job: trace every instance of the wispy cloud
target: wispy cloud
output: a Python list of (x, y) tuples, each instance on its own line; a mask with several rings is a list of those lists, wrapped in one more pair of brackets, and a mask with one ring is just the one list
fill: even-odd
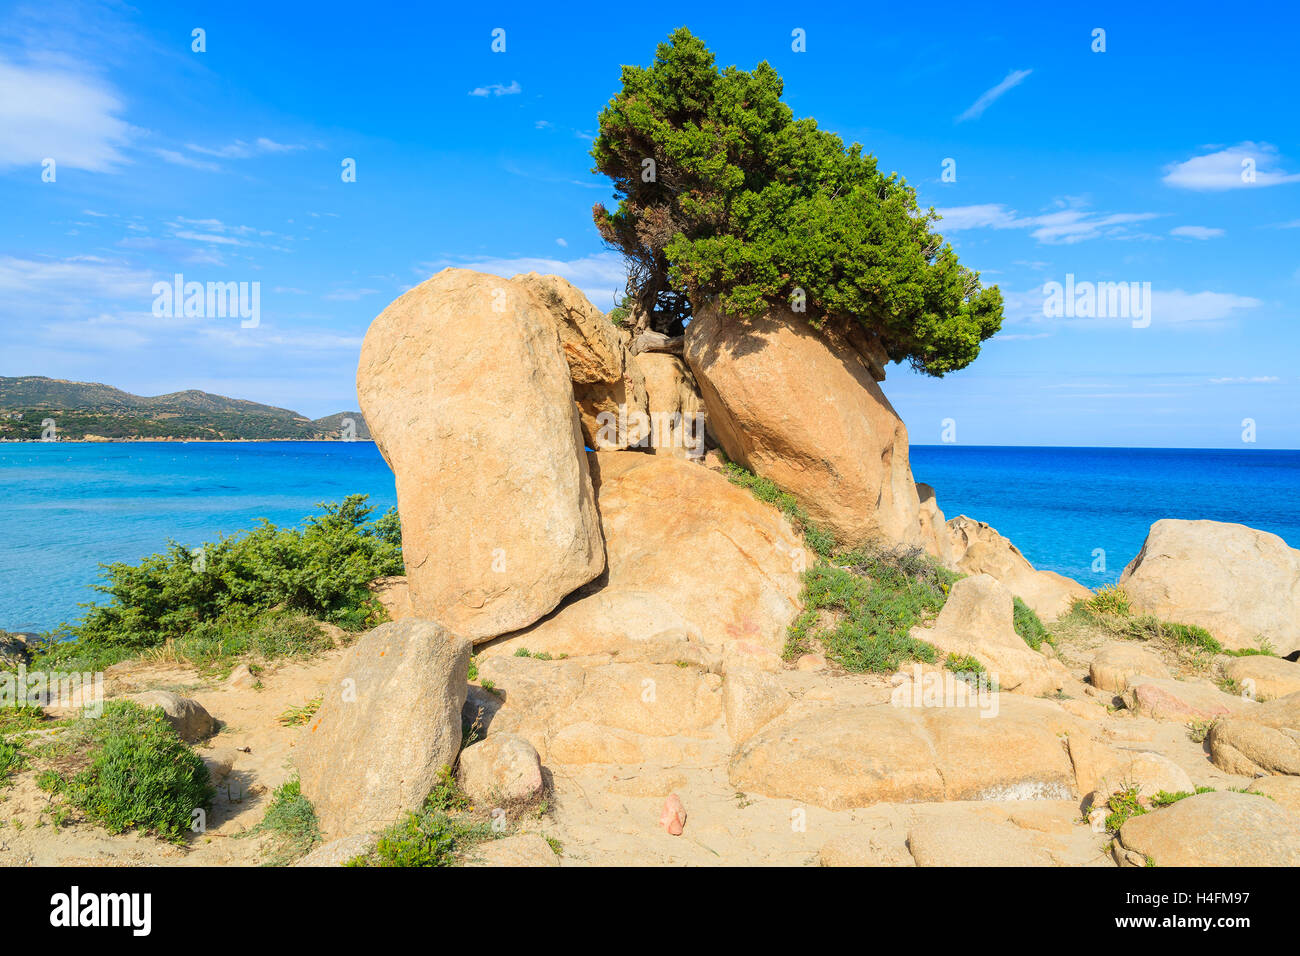
[(466, 258), (443, 258), (420, 264), (418, 271), (422, 278), (448, 267), (468, 269), (509, 278), (522, 273), (533, 272), (558, 275), (572, 282), (600, 309), (611, 309), (617, 296), (622, 295), (626, 284), (626, 268), (622, 257), (614, 252), (594, 254), (573, 260), (534, 257), (470, 259)]
[(283, 144), (265, 137), (260, 137), (250, 143), (237, 139), (227, 145), (216, 147), (206, 147), (191, 143), (186, 145), (186, 149), (201, 154), (220, 158), (235, 159), (243, 159), (266, 154), (279, 154), (304, 149), (305, 146), (297, 144)]
[(1268, 384), (1280, 382), (1280, 378), (1276, 376), (1254, 376), (1250, 377), (1242, 376), (1236, 377), (1222, 377), (1209, 379), (1210, 384)]
[(1163, 178), (1164, 183), (1173, 187), (1201, 191), (1218, 191), (1242, 188), (1274, 186), (1289, 183), (1300, 182), (1300, 174), (1287, 172), (1279, 167), (1280, 159), (1277, 147), (1267, 143), (1246, 142), (1166, 166)]
[(1176, 227), (1170, 230), (1170, 235), (1178, 237), (1200, 240), (1222, 237), (1226, 233), (1222, 228), (1190, 225)]
[(500, 84), (491, 84), (486, 86), (478, 87), (470, 91), (468, 95), (479, 97), (511, 95), (522, 93), (522, 88), (518, 81), (512, 81), (508, 86)]
[(982, 93), (969, 108), (956, 118), (958, 123), (978, 118), (995, 102), (1007, 92), (1021, 83), (1031, 74), (1033, 70), (1013, 70), (998, 84)]
[(1056, 211), (1023, 217), (1003, 204), (984, 204), (936, 209), (943, 218), (937, 227), (943, 233), (981, 228), (1004, 229), (1029, 229), (1034, 238), (1044, 244), (1070, 244), (1096, 238), (1136, 238), (1128, 226), (1159, 217), (1158, 213), (1117, 213), (1099, 214), (1087, 210), (1083, 203), (1076, 200), (1061, 200)]
[(120, 150), (128, 144), (131, 126), (120, 117), (125, 105), (112, 87), (90, 74), (78, 72), (69, 67), (24, 66), (0, 59), (0, 164), (0, 169), (27, 164), (37, 166), (46, 158), (54, 159), (57, 166), (100, 172), (111, 171), (128, 161)]
[(168, 163), (172, 164), (205, 171), (217, 172), (221, 171), (220, 164), (198, 159), (176, 150), (161, 148), (156, 148), (151, 151)]
[(1162, 325), (1209, 323), (1238, 318), (1240, 313), (1258, 308), (1264, 304), (1261, 300), (1248, 296), (1208, 291), (1192, 293), (1177, 289), (1168, 291), (1152, 291), (1152, 320)]

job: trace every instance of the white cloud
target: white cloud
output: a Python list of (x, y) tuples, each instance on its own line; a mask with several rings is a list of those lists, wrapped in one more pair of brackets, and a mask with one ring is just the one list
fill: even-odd
[(1255, 376), (1251, 377), (1241, 376), (1236, 377), (1228, 377), (1212, 378), (1209, 380), (1211, 384), (1266, 384), (1279, 382), (1281, 380), (1276, 376)]
[(563, 247), (567, 247), (568, 243), (564, 238), (558, 238), (554, 241), (560, 246)]
[(221, 158), (242, 159), (262, 154), (272, 154), (289, 152), (306, 148), (302, 145), (282, 144), (265, 137), (259, 137), (252, 144), (237, 139), (231, 143), (220, 147), (205, 147), (194, 144), (187, 144), (185, 149), (202, 154)]
[(1053, 212), (1023, 217), (1002, 204), (988, 204), (943, 208), (936, 210), (942, 217), (938, 227), (941, 233), (980, 228), (1007, 229), (1030, 229), (1033, 237), (1043, 244), (1070, 244), (1100, 237), (1121, 239), (1137, 238), (1137, 234), (1130, 232), (1128, 226), (1158, 217), (1158, 213), (1125, 213), (1099, 214), (1088, 211), (1077, 201), (1063, 201), (1058, 204), (1064, 207)]
[(978, 118), (998, 99), (1008, 91), (1021, 83), (1031, 74), (1033, 70), (1013, 70), (998, 84), (982, 93), (971, 106), (957, 118), (957, 123)]
[(512, 95), (522, 93), (522, 88), (517, 81), (513, 81), (507, 86), (500, 84), (492, 84), (482, 87), (475, 88), (469, 92), (469, 95), (478, 97)]
[(195, 169), (214, 172), (218, 172), (222, 169), (218, 164), (194, 158), (178, 151), (164, 148), (156, 148), (151, 151), (168, 163)]
[(1221, 228), (1190, 225), (1176, 227), (1170, 230), (1170, 235), (1200, 240), (1207, 240), (1225, 235), (1225, 231)]
[(130, 130), (128, 123), (119, 117), (125, 106), (112, 88), (93, 76), (62, 68), (19, 65), (0, 59), (0, 168), (31, 164), (37, 167), (45, 158), (53, 158), (58, 166), (97, 172), (111, 171), (127, 161), (120, 150), (127, 144)]
[(1260, 300), (1252, 297), (1207, 291), (1191, 293), (1180, 290), (1152, 291), (1152, 321), (1161, 325), (1183, 324), (1218, 321), (1237, 317), (1237, 312), (1257, 308), (1264, 303)]
[(1177, 188), (1205, 191), (1214, 191), (1241, 188), (1272, 186), (1300, 181), (1300, 174), (1288, 173), (1277, 167), (1279, 157), (1277, 148), (1270, 144), (1247, 141), (1237, 145), (1166, 166), (1162, 182)]
[(420, 264), (419, 271), (425, 275), (450, 267), (479, 271), (508, 278), (527, 272), (558, 275), (572, 282), (599, 308), (607, 310), (613, 307), (615, 299), (623, 294), (626, 283), (626, 268), (622, 257), (615, 253), (605, 252), (569, 261), (538, 257), (504, 258), (488, 258), (475, 261), (446, 258)]
[(8, 303), (11, 314), (21, 314), (20, 309), (29, 310), (35, 301), (43, 306), (61, 302), (75, 304), (93, 296), (120, 300), (135, 297), (152, 299), (150, 289), (155, 278), (152, 274), (98, 257), (80, 256), (61, 259), (24, 259), (0, 255), (0, 303)]

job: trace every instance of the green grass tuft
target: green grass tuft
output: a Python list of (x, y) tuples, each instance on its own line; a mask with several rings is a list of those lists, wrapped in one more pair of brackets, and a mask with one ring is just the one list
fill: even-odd
[(1013, 621), (1015, 630), (1028, 646), (1037, 652), (1045, 642), (1054, 648), (1056, 642), (1036, 613), (1018, 597), (1013, 597)]
[(269, 832), (274, 835), (269, 855), (263, 863), (267, 866), (284, 866), (305, 855), (322, 840), (315, 810), (308, 799), (302, 794), (299, 780), (291, 779), (275, 790), (263, 820), (245, 834)]

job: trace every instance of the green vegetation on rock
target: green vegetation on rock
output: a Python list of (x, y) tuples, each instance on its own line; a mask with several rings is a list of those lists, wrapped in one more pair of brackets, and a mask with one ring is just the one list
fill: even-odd
[(276, 789), (262, 821), (242, 835), (266, 833), (273, 835), (264, 866), (284, 866), (303, 856), (322, 841), (315, 809), (302, 793), (298, 778), (293, 778)]
[(847, 670), (889, 672), (910, 660), (934, 663), (938, 658), (934, 646), (911, 637), (910, 628), (930, 622), (942, 607), (953, 584), (961, 575), (947, 570), (918, 548), (867, 547), (836, 552), (834, 538), (814, 525), (791, 494), (731, 461), (723, 465), (728, 479), (784, 513), (816, 557), (814, 564), (803, 573), (803, 609), (790, 625), (784, 655), (788, 660), (822, 645), (829, 659)]
[(435, 867), (456, 865), (463, 860), (463, 855), (478, 844), (502, 835), (494, 831), (490, 820), (485, 813), (475, 813), (468, 800), (459, 790), (449, 768), (444, 768), (441, 779), (418, 812), (407, 813), (402, 820), (385, 830), (370, 854), (350, 860), (347, 865), (357, 867)]
[(1055, 647), (1055, 640), (1036, 613), (1018, 597), (1013, 597), (1013, 623), (1016, 631), (1029, 647), (1036, 651), (1040, 650), (1043, 642)]

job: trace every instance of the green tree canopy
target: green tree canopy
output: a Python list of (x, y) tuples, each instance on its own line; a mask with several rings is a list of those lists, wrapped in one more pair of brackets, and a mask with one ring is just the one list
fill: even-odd
[(652, 67), (624, 66), (621, 89), (602, 112), (592, 152), (596, 170), (612, 178), (620, 201), (615, 212), (596, 204), (592, 215), (604, 240), (625, 255), (629, 265), (628, 292), (657, 331), (678, 335), (694, 309), (710, 303), (728, 314), (754, 315), (774, 305), (790, 305), (802, 290), (809, 319), (817, 325), (828, 315), (851, 316), (878, 336), (889, 357), (937, 377), (967, 365), (979, 355), (980, 343), (1000, 329), (1003, 300), (997, 286), (981, 287), (978, 274), (962, 266), (950, 246), (929, 227), (939, 218), (933, 209), (919, 210), (914, 190), (895, 174), (883, 175), (858, 143), (849, 147), (810, 118), (797, 120), (782, 99), (783, 81), (766, 61), (749, 73), (732, 67), (719, 71), (703, 42), (681, 27), (659, 46)]

